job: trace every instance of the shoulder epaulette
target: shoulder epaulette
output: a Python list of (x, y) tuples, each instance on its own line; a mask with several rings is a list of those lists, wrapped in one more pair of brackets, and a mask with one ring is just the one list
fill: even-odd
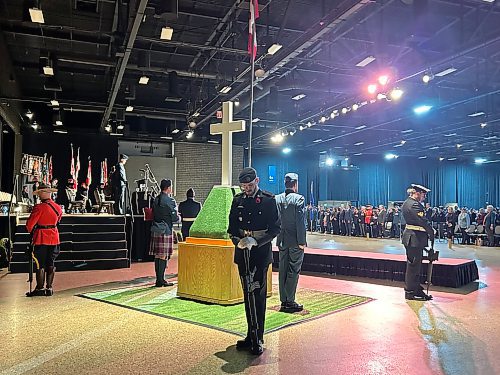
[(239, 198), (239, 197), (243, 196), (243, 192), (241, 192), (236, 194), (235, 193), (234, 198)]
[(265, 196), (273, 198), (276, 196), (272, 193), (267, 191), (261, 190), (262, 194)]

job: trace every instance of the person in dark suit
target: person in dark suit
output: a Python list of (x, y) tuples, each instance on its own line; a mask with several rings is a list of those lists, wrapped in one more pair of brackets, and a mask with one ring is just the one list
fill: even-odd
[(285, 191), (275, 197), (279, 215), (281, 222), (281, 230), (277, 237), (276, 243), (279, 249), (279, 288), (281, 304), (281, 311), (291, 313), (298, 312), (303, 310), (303, 305), (297, 303), (295, 298), (298, 281), (304, 256), (304, 251), (306, 244), (305, 201), (305, 197), (297, 193), (298, 189), (298, 175), (295, 173), (289, 173), (285, 175)]
[(115, 171), (113, 174), (113, 184), (115, 207), (115, 214), (120, 215), (124, 215), (125, 205), (125, 196), (126, 192), (127, 180), (126, 174), (125, 165), (128, 159), (128, 156), (124, 154), (120, 154), (120, 159), (119, 163), (115, 167)]
[(189, 232), (190, 228), (201, 210), (202, 206), (201, 203), (194, 200), (195, 194), (194, 190), (191, 188), (189, 188), (186, 193), (187, 199), (179, 203), (179, 215), (181, 216), (182, 224), (181, 232), (184, 240), (189, 236)]
[(402, 238), (402, 242), (406, 249), (407, 261), (405, 280), (405, 298), (409, 300), (419, 300), (424, 301), (432, 299), (432, 296), (425, 294), (419, 280), (424, 248), (428, 245), (428, 240), (434, 241), (434, 231), (431, 225), (425, 217), (425, 210), (421, 203), (425, 200), (426, 194), (431, 190), (421, 185), (412, 184), (408, 190), (409, 198), (403, 203), (402, 210), (402, 215), (406, 223)]
[(244, 168), (239, 176), (242, 192), (234, 196), (230, 210), (228, 232), (235, 247), (234, 261), (237, 265), (244, 289), (244, 277), (246, 273), (244, 249), (251, 246), (249, 263), (250, 271), (253, 275), (253, 281), (259, 283), (254, 291), (258, 331), (258, 342), (252, 342), (251, 329), (250, 303), (247, 293), (244, 293), (246, 318), (248, 326), (247, 337), (237, 342), (237, 349), (250, 349), (253, 354), (258, 355), (263, 354), (263, 338), (265, 319), (267, 287), (267, 274), (269, 265), (273, 262), (271, 241), (280, 233), (280, 222), (274, 194), (261, 190), (258, 185), (259, 181), (255, 169), (251, 168)]
[(494, 210), (492, 205), (488, 205), (486, 215), (484, 219), (484, 225), (485, 231), (487, 235), (488, 241), (488, 246), (493, 248), (494, 244), (494, 234), (495, 230), (496, 214)]

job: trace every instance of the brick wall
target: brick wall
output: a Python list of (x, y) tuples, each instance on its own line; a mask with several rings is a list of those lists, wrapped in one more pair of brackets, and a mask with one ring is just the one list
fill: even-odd
[[(185, 193), (191, 186), (195, 191), (197, 200), (203, 203), (214, 185), (221, 185), (221, 161), (222, 145), (206, 143), (207, 144), (182, 142), (174, 144), (174, 155), (177, 159), (176, 176), (176, 194), (175, 198), (177, 202), (185, 200)], [(239, 146), (233, 146), (233, 184), (238, 185), (238, 176), (243, 166), (243, 147)]]

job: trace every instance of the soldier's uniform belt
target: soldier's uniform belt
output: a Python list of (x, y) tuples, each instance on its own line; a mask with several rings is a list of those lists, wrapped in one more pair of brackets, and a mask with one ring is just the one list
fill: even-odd
[(255, 231), (247, 230), (241, 230), (240, 228), (240, 233), (241, 237), (247, 237), (249, 236), (255, 238), (257, 241), (261, 239), (266, 235), (267, 231), (268, 230), (253, 230)]
[(193, 222), (197, 219), (195, 218), (183, 218), (182, 221), (187, 222)]
[(426, 229), (420, 226), (407, 224), (405, 228), (411, 230), (426, 232)]
[(38, 225), (37, 224), (36, 229), (53, 229), (58, 227), (55, 225)]

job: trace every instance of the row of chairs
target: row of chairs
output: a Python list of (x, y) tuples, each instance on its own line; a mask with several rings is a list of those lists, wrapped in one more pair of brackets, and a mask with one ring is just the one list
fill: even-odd
[[(68, 206), (67, 213), (83, 213), (87, 212), (89, 197), (84, 196), (82, 200), (76, 200), (76, 189), (66, 188), (65, 192), (68, 200)], [(105, 209), (107, 213), (113, 214), (113, 206), (115, 201), (110, 200), (106, 200), (105, 194), (96, 189), (94, 192), (94, 196), (96, 204), (90, 207), (91, 212), (94, 211), (100, 214)]]
[[(465, 231), (469, 237), (473, 239), (476, 244), (479, 244), (484, 241), (485, 238), (487, 238), (487, 234), (485, 233), (485, 229), (484, 225), (480, 224), (478, 225), (474, 224), (470, 224), (466, 231)], [(500, 224), (494, 228), (494, 233), (495, 243), (497, 238), (500, 238)], [(454, 232), (455, 236), (461, 237), (461, 232), (460, 227), (456, 224)]]

